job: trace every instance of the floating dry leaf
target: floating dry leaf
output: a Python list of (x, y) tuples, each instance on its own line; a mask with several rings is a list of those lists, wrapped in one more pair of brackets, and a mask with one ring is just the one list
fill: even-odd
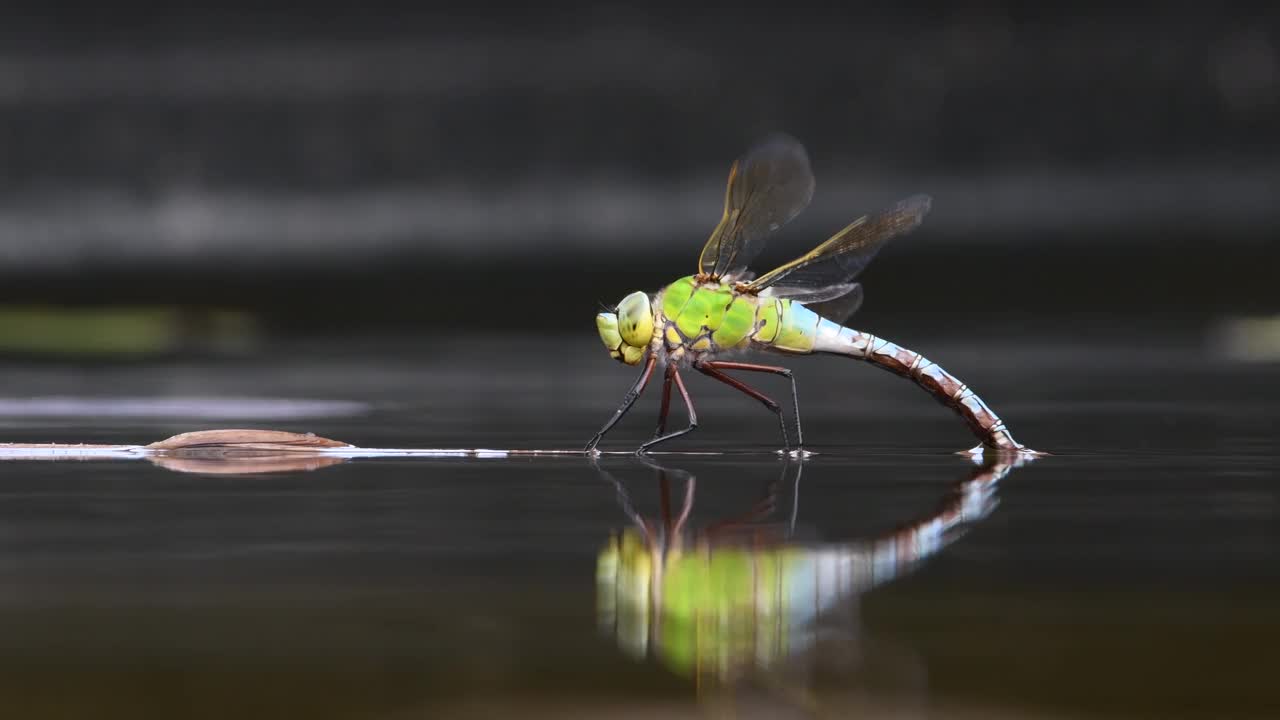
[(145, 446), (156, 453), (148, 458), (154, 464), (173, 471), (206, 474), (255, 474), (259, 473), (307, 471), (345, 462), (345, 458), (321, 455), (318, 451), (333, 448), (350, 448), (349, 444), (308, 433), (252, 429), (219, 429), (183, 433)]
[(149, 449), (169, 452), (178, 451), (199, 450), (202, 457), (212, 457), (220, 450), (235, 454), (239, 451), (307, 452), (327, 448), (353, 447), (350, 444), (318, 436), (312, 433), (296, 433), (284, 431), (251, 429), (219, 429), (182, 433), (145, 446)]

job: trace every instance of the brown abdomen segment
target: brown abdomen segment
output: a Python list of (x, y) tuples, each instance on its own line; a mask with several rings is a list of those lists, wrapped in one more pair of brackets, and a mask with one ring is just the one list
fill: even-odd
[(915, 352), (870, 334), (839, 326), (824, 320), (819, 329), (815, 351), (840, 354), (864, 360), (895, 374), (912, 379), (934, 397), (960, 415), (985, 447), (1005, 451), (1026, 449), (1015, 440), (1003, 422), (974, 391), (938, 365)]
[(869, 350), (863, 359), (896, 374), (910, 378), (941, 402), (949, 406), (962, 417), (985, 447), (1003, 450), (1015, 450), (1023, 448), (1013, 437), (1000, 419), (973, 390), (935, 363), (912, 351), (885, 340), (871, 336), (867, 346)]

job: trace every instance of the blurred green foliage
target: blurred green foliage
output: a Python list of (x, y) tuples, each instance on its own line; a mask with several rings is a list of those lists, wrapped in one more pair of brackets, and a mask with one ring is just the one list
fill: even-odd
[(251, 342), (255, 329), (253, 319), (244, 313), (224, 310), (196, 310), (174, 306), (100, 307), (0, 306), (0, 353), (47, 355), (142, 355), (170, 353), (196, 349), (226, 349), (241, 348)]

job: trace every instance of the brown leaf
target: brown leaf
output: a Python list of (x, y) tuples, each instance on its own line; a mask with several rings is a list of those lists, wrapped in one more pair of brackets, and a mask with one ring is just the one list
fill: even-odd
[(249, 429), (218, 429), (184, 433), (147, 445), (149, 449), (167, 451), (201, 450), (201, 455), (207, 458), (213, 455), (207, 451), (224, 450), (228, 451), (259, 450), (283, 452), (306, 452), (324, 448), (352, 447), (346, 443), (317, 436), (311, 433), (302, 434), (284, 431)]

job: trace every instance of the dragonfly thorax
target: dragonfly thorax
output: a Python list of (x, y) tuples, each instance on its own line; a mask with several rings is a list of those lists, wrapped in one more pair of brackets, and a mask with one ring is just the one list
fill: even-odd
[[(777, 325), (776, 303), (771, 299), (763, 300), (752, 293), (741, 292), (728, 282), (701, 280), (702, 274), (682, 278), (666, 287), (661, 294), (660, 313), (662, 341), (669, 353), (701, 355), (713, 355), (725, 351), (740, 349), (752, 342), (770, 340)], [(770, 337), (765, 339), (763, 332), (767, 327)], [(768, 316), (761, 314), (763, 307)]]

